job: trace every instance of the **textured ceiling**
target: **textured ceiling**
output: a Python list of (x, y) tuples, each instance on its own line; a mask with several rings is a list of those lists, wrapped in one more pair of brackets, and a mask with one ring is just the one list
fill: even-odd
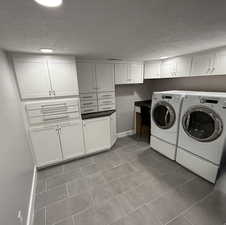
[(226, 45), (226, 0), (64, 0), (63, 7), (52, 9), (48, 9), (36, 4), (33, 0), (0, 0), (0, 48), (12, 51), (39, 52), (39, 48), (48, 47), (53, 48), (56, 53), (74, 54), (83, 57), (109, 58), (140, 59), (146, 60), (163, 56), (172, 56), (224, 45)]

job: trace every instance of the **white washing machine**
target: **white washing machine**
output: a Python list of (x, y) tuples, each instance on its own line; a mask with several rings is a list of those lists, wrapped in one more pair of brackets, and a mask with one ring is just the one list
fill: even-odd
[(184, 91), (167, 91), (163, 92), (154, 92), (152, 97), (151, 118), (151, 131), (150, 144), (153, 149), (159, 152), (169, 158), (175, 160), (176, 156), (176, 152), (178, 136), (179, 119), (180, 117), (181, 106), (185, 93)]
[(178, 143), (176, 161), (185, 167), (209, 181), (215, 183), (222, 157), (223, 152), (225, 147), (226, 135), (226, 93), (197, 92), (192, 93), (194, 94), (188, 94), (184, 97), (183, 104), (181, 111), (181, 115), (179, 131)]

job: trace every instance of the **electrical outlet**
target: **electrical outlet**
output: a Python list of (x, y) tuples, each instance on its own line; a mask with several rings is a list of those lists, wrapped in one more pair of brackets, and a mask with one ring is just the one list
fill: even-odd
[(23, 225), (23, 215), (21, 210), (19, 210), (17, 216), (19, 223), (19, 225)]

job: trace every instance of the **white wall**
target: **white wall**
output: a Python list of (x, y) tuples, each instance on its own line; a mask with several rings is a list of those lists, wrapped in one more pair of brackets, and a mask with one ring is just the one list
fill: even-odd
[(145, 82), (145, 84), (119, 85), (116, 86), (116, 99), (117, 119), (117, 131), (118, 133), (133, 129), (134, 129), (134, 102), (137, 101), (142, 100), (146, 100), (151, 98), (151, 90), (150, 92), (149, 87)]
[(27, 141), (22, 117), (19, 98), (14, 77), (11, 69), (8, 63), (6, 55), (0, 49), (0, 148), (1, 152), (0, 161), (0, 224), (9, 225), (15, 225), (19, 224), (17, 218), (17, 213), (21, 208), (24, 218), (24, 225), (26, 220), (28, 203), (29, 199), (31, 184), (32, 180), (33, 166), (32, 160)]

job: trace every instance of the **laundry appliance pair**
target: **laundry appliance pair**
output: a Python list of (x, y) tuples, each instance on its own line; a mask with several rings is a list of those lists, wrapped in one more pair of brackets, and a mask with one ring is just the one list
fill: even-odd
[(176, 161), (183, 166), (209, 181), (215, 183), (221, 162), (223, 153), (225, 148), (226, 136), (226, 93), (210, 92), (172, 91), (167, 91), (165, 92), (154, 92), (152, 99), (151, 122), (151, 133), (150, 144), (152, 148), (169, 158)]

